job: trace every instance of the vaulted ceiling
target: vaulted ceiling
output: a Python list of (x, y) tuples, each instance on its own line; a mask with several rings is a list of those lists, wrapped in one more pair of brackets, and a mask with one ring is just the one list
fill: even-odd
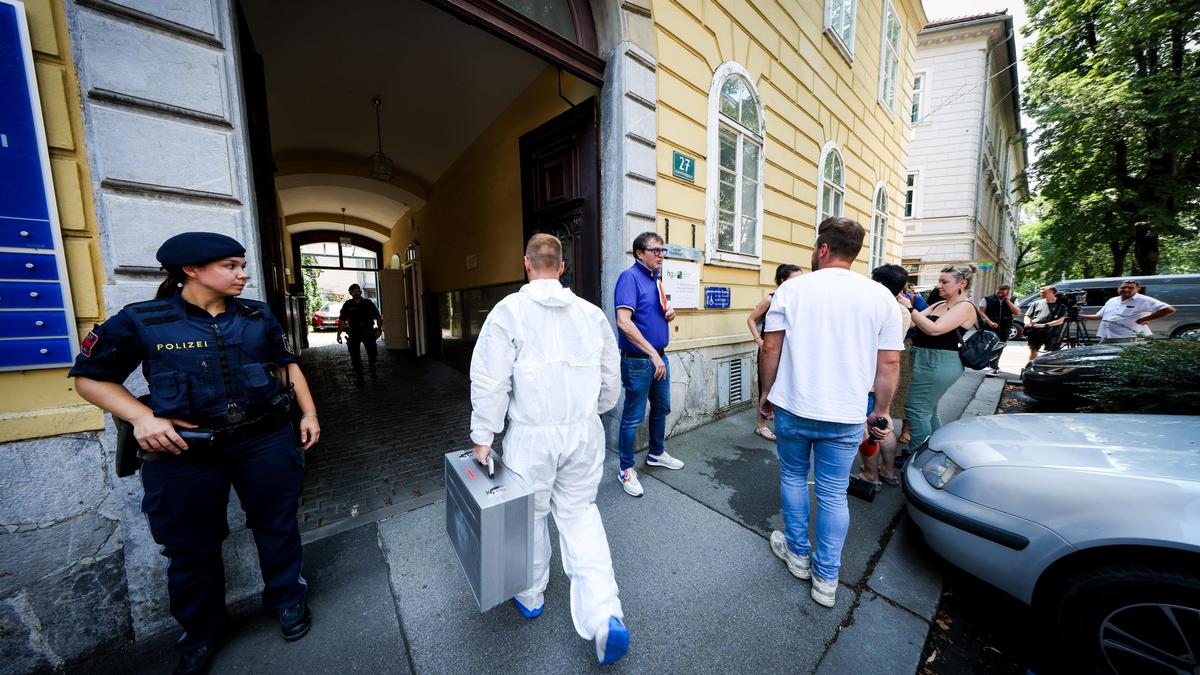
[[(278, 178), (284, 215), (315, 212), (338, 214), (344, 206), (348, 215), (391, 227), (407, 209), (420, 208), (436, 180), (546, 66), (545, 62), (420, 0), (343, 0), (333, 3), (323, 0), (242, 0), (254, 45), (264, 62), (273, 153), (278, 165), (312, 166)], [(382, 98), (383, 151), (395, 161), (396, 178), (388, 184), (367, 177), (367, 158), (377, 150), (375, 110), (372, 98)]]

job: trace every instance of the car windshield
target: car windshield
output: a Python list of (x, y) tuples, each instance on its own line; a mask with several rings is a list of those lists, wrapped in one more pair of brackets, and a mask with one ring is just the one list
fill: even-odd
[(329, 313), (338, 313), (340, 310), (340, 308), (336, 307), (334, 303), (331, 302), (324, 305), (319, 311)]

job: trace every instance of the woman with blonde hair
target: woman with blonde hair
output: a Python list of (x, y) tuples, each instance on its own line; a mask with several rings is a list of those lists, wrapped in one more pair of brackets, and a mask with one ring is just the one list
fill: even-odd
[(969, 264), (946, 267), (940, 273), (936, 287), (942, 300), (931, 305), (925, 311), (916, 311), (911, 301), (902, 293), (897, 300), (910, 311), (913, 326), (918, 329), (909, 352), (912, 365), (912, 380), (909, 386), (905, 407), (906, 425), (910, 431), (909, 449), (919, 448), (932, 433), (942, 426), (937, 410), (940, 399), (965, 370), (958, 355), (963, 335), (976, 324), (977, 313), (974, 305), (966, 295), (977, 267)]

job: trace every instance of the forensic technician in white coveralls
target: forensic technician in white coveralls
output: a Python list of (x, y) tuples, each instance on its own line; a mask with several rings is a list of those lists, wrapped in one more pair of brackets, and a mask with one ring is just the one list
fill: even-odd
[(528, 242), (524, 264), (530, 282), (498, 303), (486, 318), (474, 349), (470, 371), (472, 408), (471, 429), (475, 460), (486, 464), (495, 435), (504, 429), (506, 413), (510, 424), (503, 442), (506, 466), (530, 483), (535, 492), (534, 555), (534, 585), (514, 598), (514, 605), (528, 619), (541, 615), (549, 576), (550, 547), (547, 514), (552, 512), (558, 529), (563, 568), (570, 579), (572, 619), (579, 636), (595, 642), (597, 660), (603, 665), (617, 661), (628, 651), (629, 635), (625, 627), (605, 531), (595, 502), (605, 455), (605, 438), (600, 415), (615, 406), (621, 389), (620, 360), (614, 335), (602, 311), (562, 286), (559, 280), (564, 271), (561, 242), (550, 234), (535, 234)]

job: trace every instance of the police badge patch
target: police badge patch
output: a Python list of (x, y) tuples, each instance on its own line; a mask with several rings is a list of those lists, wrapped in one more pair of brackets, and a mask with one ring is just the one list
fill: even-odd
[(90, 357), (94, 348), (98, 343), (100, 336), (98, 332), (99, 328), (99, 324), (94, 324), (93, 329), (85, 336), (80, 345), (80, 352), (86, 357)]
[(285, 351), (289, 354), (294, 356), (295, 354), (294, 350), (287, 337), (283, 335), (282, 340), (282, 344)]

